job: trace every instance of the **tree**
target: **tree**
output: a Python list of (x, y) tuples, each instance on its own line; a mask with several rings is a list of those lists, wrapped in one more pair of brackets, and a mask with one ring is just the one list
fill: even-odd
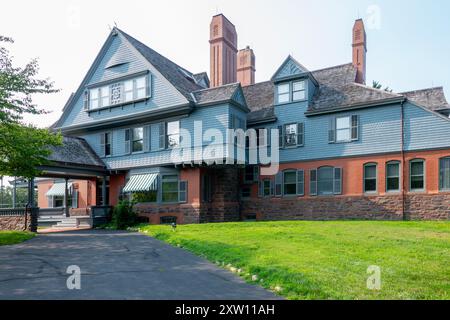
[(56, 134), (47, 129), (39, 129), (31, 125), (23, 123), (23, 114), (44, 114), (49, 113), (34, 104), (32, 98), (32, 94), (46, 94), (58, 92), (51, 81), (47, 79), (36, 79), (39, 70), (37, 58), (32, 60), (22, 68), (14, 66), (8, 50), (3, 45), (7, 43), (13, 43), (12, 39), (0, 35), (0, 175), (19, 176), (30, 178), (35, 176), (39, 173), (36, 167), (48, 162), (47, 158), (50, 154), (49, 146), (62, 144), (62, 138), (60, 134)]
[[(373, 88), (381, 90), (382, 88), (382, 84), (378, 81), (373, 80), (372, 86)], [(390, 89), (387, 85), (383, 90), (387, 92), (391, 92), (394, 90)]]

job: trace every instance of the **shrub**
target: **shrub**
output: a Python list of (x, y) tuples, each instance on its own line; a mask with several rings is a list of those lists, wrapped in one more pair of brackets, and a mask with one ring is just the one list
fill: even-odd
[(112, 224), (116, 229), (123, 230), (133, 225), (137, 222), (137, 214), (134, 212), (132, 203), (128, 201), (122, 201), (114, 207), (112, 218)]

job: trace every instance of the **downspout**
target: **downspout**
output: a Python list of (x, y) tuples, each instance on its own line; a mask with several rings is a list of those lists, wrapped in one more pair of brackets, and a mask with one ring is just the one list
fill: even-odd
[(406, 168), (405, 160), (404, 139), (404, 100), (405, 102), (404, 98), (401, 102), (401, 147), (402, 167), (402, 220), (406, 220), (405, 212), (406, 202), (405, 196), (406, 192), (405, 187), (405, 166)]

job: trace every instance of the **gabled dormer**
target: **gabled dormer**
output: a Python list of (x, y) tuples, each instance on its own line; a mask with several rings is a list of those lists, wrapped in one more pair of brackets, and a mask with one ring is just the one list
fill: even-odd
[(274, 104), (279, 105), (297, 102), (309, 102), (318, 86), (318, 83), (310, 71), (291, 56), (289, 55), (275, 73), (271, 79), (275, 86), (274, 95)]

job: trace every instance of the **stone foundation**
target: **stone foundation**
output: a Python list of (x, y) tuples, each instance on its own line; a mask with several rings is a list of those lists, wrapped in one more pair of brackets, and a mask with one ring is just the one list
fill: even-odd
[(434, 195), (407, 195), (405, 198), (405, 215), (403, 215), (403, 203), (401, 195), (369, 196), (350, 196), (294, 198), (290, 199), (284, 198), (260, 198), (242, 201), (241, 210), (241, 218), (244, 219), (248, 216), (256, 215), (257, 220), (404, 220), (448, 220), (450, 216), (450, 194)]
[(0, 230), (5, 231), (5, 230), (16, 231), (26, 231), (37, 232), (37, 221), (38, 215), (36, 209), (33, 209), (32, 213), (27, 213), (25, 216), (24, 209), (2, 209), (0, 212)]
[(201, 210), (200, 205), (184, 204), (174, 204), (162, 205), (146, 203), (141, 204), (137, 204), (133, 207), (139, 217), (144, 217), (149, 219), (149, 223), (156, 224), (160, 224), (160, 218), (166, 216), (173, 216), (177, 217), (177, 224), (185, 224), (200, 223)]

